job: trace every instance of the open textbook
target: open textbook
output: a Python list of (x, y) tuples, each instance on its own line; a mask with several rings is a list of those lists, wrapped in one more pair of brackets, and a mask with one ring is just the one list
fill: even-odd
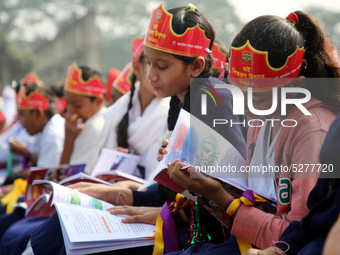
[[(27, 180), (27, 188), (25, 194), (25, 202), (18, 205), (20, 207), (27, 209), (26, 216), (48, 216), (52, 215), (56, 212), (54, 208), (50, 208), (48, 198), (46, 201), (46, 193), (50, 192), (38, 185), (32, 185), (35, 180), (50, 180), (54, 182), (57, 180), (52, 173), (56, 170), (51, 169), (42, 167), (32, 167), (30, 170), (30, 174)], [(94, 177), (92, 177), (82, 172), (77, 173), (72, 175), (65, 178), (58, 183), (64, 186), (78, 182), (82, 181), (84, 182), (99, 183), (107, 185), (114, 186), (114, 185), (110, 183)], [(41, 207), (44, 200), (46, 204), (47, 203), (46, 207)], [(39, 201), (42, 201), (40, 204)]]
[(103, 148), (101, 151), (96, 164), (91, 174), (93, 176), (104, 180), (109, 182), (113, 182), (123, 180), (132, 180), (144, 184), (146, 180), (133, 175), (138, 164), (140, 160), (140, 156), (128, 153), (120, 152), (120, 151)]
[(46, 180), (35, 180), (32, 185), (45, 193), (32, 203), (38, 206), (32, 206), (32, 208), (49, 213), (47, 216), (57, 212), (60, 222), (67, 254), (82, 254), (121, 249), (129, 247), (149, 245), (153, 245), (153, 239), (148, 239), (154, 236), (156, 226), (152, 225), (139, 223), (131, 223), (127, 224), (120, 222), (125, 216), (120, 216), (112, 215), (105, 210), (113, 207), (113, 205), (79, 192)]
[[(167, 172), (167, 163), (171, 163), (178, 158), (184, 163), (187, 163), (187, 166), (181, 169), (185, 172), (189, 166), (206, 176), (220, 180), (228, 191), (236, 197), (241, 196), (242, 192), (249, 189), (248, 184), (248, 174), (239, 170), (246, 165), (246, 161), (233, 145), (213, 129), (186, 111), (181, 110), (177, 123), (169, 140), (169, 145), (167, 146), (168, 152), (160, 163), (154, 176), (154, 180), (175, 191), (197, 201), (197, 197), (193, 195), (171, 180)], [(259, 195), (265, 198), (275, 205), (276, 201), (265, 197), (255, 191)]]

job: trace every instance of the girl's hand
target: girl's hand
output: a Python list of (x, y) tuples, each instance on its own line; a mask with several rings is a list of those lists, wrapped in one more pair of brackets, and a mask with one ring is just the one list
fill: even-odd
[[(132, 205), (133, 201), (132, 192), (130, 189), (125, 189), (117, 187), (113, 187), (108, 185), (100, 184), (85, 182), (81, 182), (67, 186), (70, 187), (68, 188), (75, 189), (80, 192), (101, 200), (105, 201), (112, 204), (125, 204)], [(119, 200), (116, 198), (122, 194), (122, 195)]]
[(69, 139), (75, 140), (78, 135), (85, 127), (85, 125), (83, 119), (76, 113), (72, 113), (74, 114), (67, 113), (69, 114), (65, 114), (65, 136)]
[(159, 162), (163, 159), (163, 155), (165, 155), (169, 152), (168, 151), (166, 148), (168, 146), (169, 142), (169, 141), (170, 140), (166, 139), (162, 142), (162, 146), (159, 150), (159, 155), (157, 157), (157, 161), (159, 161)]
[(111, 150), (115, 150), (120, 152), (129, 153), (129, 149), (121, 147), (118, 147)]
[(264, 250), (253, 249), (249, 249), (246, 254), (247, 255), (278, 255), (276, 254), (288, 255), (285, 253), (278, 253), (275, 251), (282, 252), (282, 251), (280, 248), (276, 247), (271, 247), (269, 248), (268, 248)]
[(170, 178), (179, 185), (187, 189), (192, 192), (197, 193), (209, 199), (221, 207), (224, 208), (233, 197), (231, 194), (224, 189), (220, 181), (205, 176), (201, 173), (196, 171), (194, 168), (190, 167), (184, 170), (180, 169), (187, 164), (181, 163), (179, 159), (177, 159), (172, 163), (168, 163), (168, 173)]
[(145, 223), (149, 224), (156, 225), (156, 221), (158, 216), (159, 215), (162, 208), (163, 207), (144, 207), (124, 206), (118, 206), (107, 210), (112, 214), (117, 215), (127, 215), (132, 216), (122, 220), (122, 222), (127, 223)]

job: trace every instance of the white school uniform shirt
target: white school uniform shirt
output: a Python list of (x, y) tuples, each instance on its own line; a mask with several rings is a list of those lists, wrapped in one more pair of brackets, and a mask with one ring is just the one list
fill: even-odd
[(84, 123), (85, 127), (79, 134), (75, 140), (73, 150), (71, 155), (69, 165), (80, 164), (86, 164), (85, 172), (88, 174), (91, 174), (99, 154), (100, 150), (95, 144), (99, 138), (105, 123), (105, 120), (103, 114), (107, 108), (103, 108), (92, 116)]
[[(133, 105), (129, 112), (128, 141), (130, 152), (141, 156), (139, 163), (139, 165), (145, 168), (145, 178), (147, 181), (159, 163), (156, 159), (163, 140), (164, 135), (167, 133), (168, 127), (167, 120), (170, 98), (154, 98), (141, 115), (141, 103), (138, 95), (140, 83), (136, 82), (132, 103)], [(129, 91), (108, 108), (104, 115), (105, 119), (105, 124), (97, 145), (100, 149), (104, 148), (113, 149), (118, 147), (117, 136), (118, 126), (121, 120), (127, 111), (127, 108), (130, 101), (130, 91)], [(141, 177), (138, 168), (132, 173), (128, 173)]]
[(6, 85), (3, 89), (2, 94), (3, 100), (2, 111), (6, 118), (6, 126), (7, 126), (11, 125), (14, 120), (17, 113), (16, 98), (16, 93), (14, 89), (9, 85)]
[[(263, 126), (261, 127), (254, 150), (254, 151), (250, 164), (249, 162), (250, 167), (258, 166), (261, 171), (261, 166), (265, 166), (275, 168), (274, 151), (275, 145), (279, 135), (281, 128), (277, 133), (274, 138), (270, 144), (271, 134), (271, 121), (265, 121)], [(248, 182), (249, 188), (255, 192), (268, 198), (274, 198), (276, 201), (277, 195), (277, 187), (275, 177), (275, 172), (270, 172), (268, 171), (264, 173), (258, 173), (250, 172), (248, 175)]]
[[(22, 126), (20, 122), (15, 122), (17, 123), (13, 124), (5, 135), (5, 136), (1, 137), (0, 142), (0, 163), (7, 163), (8, 159), (9, 149), (9, 140), (11, 137), (21, 141), (25, 143), (29, 152), (34, 155), (38, 155), (39, 151), (40, 142), (40, 138), (41, 134), (40, 133), (32, 136), (27, 133), (26, 129)], [(19, 163), (21, 163), (23, 159), (23, 155), (13, 154), (13, 162), (14, 164)]]
[(59, 114), (55, 114), (48, 122), (43, 129), (41, 133), (40, 148), (40, 153), (39, 151), (37, 166), (44, 167), (56, 167), (60, 165), (60, 161), (63, 150), (64, 145), (65, 133), (65, 120)]

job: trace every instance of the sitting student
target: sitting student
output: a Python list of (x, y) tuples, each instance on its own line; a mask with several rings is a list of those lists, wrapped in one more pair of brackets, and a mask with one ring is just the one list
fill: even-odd
[(143, 52), (143, 38), (138, 37), (132, 41), (133, 62), (131, 64), (133, 68), (129, 67), (130, 72), (123, 70), (124, 77), (117, 78), (113, 85), (120, 91), (124, 91), (129, 87), (129, 83), (121, 83), (122, 79), (126, 80), (130, 78), (132, 85), (130, 91), (122, 97), (108, 109), (105, 115), (106, 122), (100, 140), (98, 144), (99, 148), (108, 148), (112, 149), (120, 147), (128, 149), (130, 153), (136, 154), (141, 156), (138, 168), (132, 174), (140, 177), (144, 179), (148, 179), (157, 164), (156, 157), (159, 146), (167, 130), (167, 124), (166, 120), (169, 107), (169, 99), (164, 99), (157, 97), (146, 76), (147, 71), (147, 67)]
[[(324, 48), (324, 35), (316, 21), (304, 12), (299, 11), (291, 14), (285, 19), (274, 16), (261, 16), (249, 22), (233, 39), (229, 62), (229, 70), (233, 70), (229, 75), (230, 82), (242, 89), (248, 91), (247, 83), (252, 88), (246, 95), (253, 90), (253, 100), (248, 102), (249, 107), (246, 111), (249, 117), (261, 120), (253, 123), (248, 132), (247, 155), (250, 166), (286, 166), (289, 170), (298, 165), (301, 170), (289, 172), (283, 171), (277, 175), (272, 172), (257, 178), (250, 178), (255, 173), (249, 172), (249, 187), (263, 195), (269, 198), (277, 198), (277, 209), (276, 216), (249, 205), (243, 204), (245, 197), (238, 199), (232, 196), (218, 181), (208, 178), (192, 178), (185, 172), (179, 170), (184, 165), (177, 160), (168, 167), (170, 177), (178, 184), (209, 199), (219, 206), (223, 215), (222, 220), (229, 227), (232, 219), (231, 237), (235, 241), (215, 246), (207, 244), (202, 246), (201, 254), (229, 253), (239, 243), (248, 242), (247, 246), (239, 246), (246, 249), (252, 244), (260, 248), (267, 248), (280, 237), (291, 221), (300, 219), (308, 214), (307, 198), (316, 183), (319, 173), (308, 168), (309, 164), (320, 164), (319, 157), (321, 147), (330, 126), (340, 109), (340, 87), (339, 80), (340, 76), (339, 67)], [(303, 105), (311, 115), (305, 115), (295, 105), (287, 106), (287, 115), (279, 113), (282, 109), (280, 105), (268, 115), (254, 114), (249, 110), (251, 102), (259, 110), (266, 110), (273, 105), (272, 88), (283, 87), (301, 92), (294, 87), (303, 87), (309, 91), (312, 97)], [(250, 75), (258, 75), (265, 74), (268, 79), (253, 79), (250, 84), (239, 79), (238, 74), (251, 71)], [(281, 126), (281, 122), (290, 119), (297, 122), (296, 126)], [(289, 93), (289, 98), (301, 98), (300, 93)], [(265, 121), (266, 117), (280, 120), (271, 125), (271, 119)], [(190, 254), (195, 248), (190, 248), (182, 254)], [(332, 79), (305, 79), (307, 78), (334, 78)], [(252, 58), (247, 60), (247, 55)], [(245, 61), (239, 61), (244, 57)], [(263, 126), (259, 125), (262, 121)]]
[[(39, 152), (39, 148), (40, 134), (32, 135), (34, 136), (29, 135), (25, 129), (20, 122), (15, 122), (5, 135), (0, 140), (0, 179), (1, 179), (0, 183), (5, 185), (11, 183), (9, 179), (6, 179), (8, 173), (18, 173), (27, 170), (31, 166), (35, 166), (37, 162), (37, 157)], [(26, 147), (31, 153), (31, 155), (27, 155)], [(12, 154), (10, 157), (10, 152)], [(11, 160), (11, 162), (7, 161)], [(8, 172), (6, 171), (8, 168)]]
[[(64, 136), (64, 129), (65, 121), (56, 111), (55, 103), (56, 99), (54, 94), (39, 80), (33, 83), (27, 82), (22, 85), (18, 97), (18, 109), (21, 123), (30, 135), (41, 133), (39, 150), (37, 162), (37, 166), (45, 167), (49, 168), (59, 166), (62, 150), (63, 152)], [(7, 215), (2, 215), (0, 219), (0, 238), (9, 226), (14, 222), (24, 217), (25, 211), (18, 209), (13, 214)], [(10, 193), (2, 199), (2, 203), (7, 200), (13, 201), (13, 196), (11, 200), (6, 198), (14, 194)], [(11, 204), (7, 204), (7, 213), (11, 213), (12, 208)], [(30, 151), (25, 147), (21, 148), (26, 151), (26, 155), (30, 156)], [(0, 253), (7, 253), (1, 251)], [(22, 190), (24, 193), (25, 189)]]
[[(340, 170), (340, 159), (339, 155), (340, 147), (340, 113), (332, 124), (326, 137), (320, 153), (320, 157), (321, 167), (328, 171), (321, 173), (320, 178), (308, 197), (307, 204), (310, 211), (307, 216), (300, 221), (292, 221), (280, 237), (279, 241), (274, 243), (275, 246), (262, 251), (253, 249), (248, 251), (247, 255), (285, 254), (292, 255), (321, 255), (326, 238), (332, 227), (335, 224), (339, 225), (340, 201), (340, 179), (330, 179), (331, 176), (340, 177), (334, 172)], [(339, 252), (339, 229), (337, 225), (334, 230), (333, 236), (329, 235), (325, 245), (324, 254), (340, 254), (338, 253), (331, 253), (331, 250), (335, 250), (333, 245), (337, 244), (337, 252)]]
[(104, 110), (103, 106), (104, 96), (103, 96), (105, 88), (100, 79), (98, 72), (85, 66), (78, 67), (75, 63), (68, 68), (67, 76), (64, 87), (64, 94), (67, 104), (67, 113), (65, 117), (65, 137), (64, 148), (61, 159), (60, 164), (86, 164), (85, 172), (89, 174), (91, 173), (98, 157), (99, 151), (95, 144), (99, 138), (105, 122), (103, 115)]

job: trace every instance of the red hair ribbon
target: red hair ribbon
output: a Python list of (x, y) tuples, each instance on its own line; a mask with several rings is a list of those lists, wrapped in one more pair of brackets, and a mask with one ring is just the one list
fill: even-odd
[(298, 26), (299, 24), (299, 19), (297, 15), (293, 12), (292, 12), (285, 18), (288, 20), (289, 20), (295, 24), (295, 26)]

